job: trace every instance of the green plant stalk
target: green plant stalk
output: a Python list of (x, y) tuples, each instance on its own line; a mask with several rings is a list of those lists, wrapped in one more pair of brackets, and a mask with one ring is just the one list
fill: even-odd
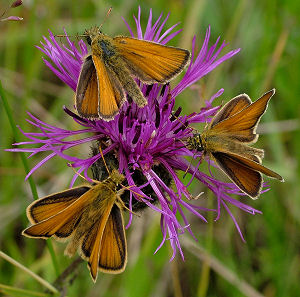
[[(19, 136), (17, 126), (13, 118), (13, 116), (4, 91), (1, 81), (0, 82), (0, 96), (2, 100), (4, 107), (5, 110), (8, 117), (9, 122), (13, 131), (14, 136), (17, 142), (19, 142)], [(35, 198), (33, 199), (38, 199), (38, 196), (36, 187), (32, 177), (30, 176), (28, 179), (33, 197)], [(22, 162), (26, 173), (30, 172), (29, 171), (29, 166), (26, 157), (24, 153), (20, 153), (21, 159)]]
[(12, 258), (1, 251), (0, 252), (0, 257), (1, 257), (13, 265), (17, 267), (22, 270), (28, 274), (32, 277), (49, 290), (53, 293), (56, 294), (60, 293), (59, 292), (58, 290), (45, 280), (26, 267)]
[(181, 241), (184, 247), (197, 258), (201, 261), (206, 261), (209, 265), (211, 269), (221, 276), (231, 284), (242, 293), (242, 296), (251, 297), (265, 297), (248, 283), (231, 270), (220, 261), (198, 244), (197, 244), (189, 238), (183, 235)]
[(0, 284), (0, 292), (1, 292), (10, 296), (24, 296), (29, 297), (27, 296), (34, 297), (34, 296), (41, 297), (45, 297), (54, 296), (48, 294), (34, 291), (17, 288), (11, 286), (3, 285), (5, 284)]
[[(198, 296), (200, 297), (204, 297), (207, 295), (207, 291), (209, 286), (210, 278), (210, 259), (208, 258), (203, 261), (201, 273), (198, 288)], [(206, 236), (206, 248), (209, 253), (212, 254), (213, 236), (213, 232), (214, 214), (213, 212), (209, 212), (208, 217), (208, 230)], [(213, 194), (210, 190), (208, 193), (208, 208), (213, 208)]]
[[(247, 9), (248, 1), (244, 0), (239, 0), (238, 5), (237, 5), (232, 17), (224, 38), (224, 40), (230, 41), (234, 40), (234, 36), (235, 36), (242, 18), (244, 14)], [(208, 98), (212, 95), (215, 89), (218, 79), (224, 72), (224, 67), (228, 67), (228, 64), (220, 64), (218, 68), (214, 70), (213, 75), (209, 76), (207, 83), (206, 90), (207, 88), (206, 94)]]
[[(19, 142), (19, 132), (17, 128), (17, 126), (15, 122), (4, 90), (0, 79), (0, 96), (4, 106), (5, 111), (8, 117), (9, 122), (13, 131), (13, 134), (17, 142)], [(53, 247), (51, 240), (47, 240), (47, 244), (51, 257), (54, 268), (57, 276), (59, 275), (59, 268), (58, 263)], [(38, 199), (37, 189), (32, 177), (30, 176), (28, 179), (33, 197), (35, 200)], [(20, 154), (23, 165), (26, 173), (30, 172), (29, 171), (29, 166), (25, 154), (21, 152)]]

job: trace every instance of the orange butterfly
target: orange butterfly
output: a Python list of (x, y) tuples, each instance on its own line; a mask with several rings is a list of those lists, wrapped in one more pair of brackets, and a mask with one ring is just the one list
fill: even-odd
[(114, 118), (117, 113), (126, 99), (126, 93), (134, 100), (139, 107), (143, 107), (147, 105), (147, 101), (133, 77), (137, 78), (146, 84), (161, 83), (165, 83), (171, 80), (182, 71), (188, 62), (190, 57), (190, 51), (183, 49), (159, 44), (154, 42), (136, 39), (131, 37), (117, 36), (113, 38), (101, 33), (97, 26), (86, 31), (83, 36), (87, 36), (87, 41), (91, 46), (92, 54), (87, 56), (84, 60), (79, 77), (75, 97), (75, 104), (79, 115), (85, 118), (94, 119), (100, 118), (108, 121)]
[(51, 237), (61, 241), (70, 240), (65, 250), (65, 254), (73, 256), (79, 247), (81, 257), (88, 261), (88, 265), (93, 280), (96, 281), (98, 270), (108, 273), (120, 273), (124, 271), (127, 261), (127, 247), (122, 212), (124, 205), (119, 195), (121, 190), (118, 192), (115, 188), (126, 178), (115, 169), (114, 169), (108, 178), (101, 182), (95, 180), (95, 184), (76, 187), (37, 200), (28, 206), (27, 211), (27, 216), (32, 225), (24, 230), (22, 234), (28, 237), (47, 239)]
[(284, 180), (279, 174), (261, 165), (264, 155), (264, 151), (248, 145), (256, 142), (259, 135), (255, 132), (260, 119), (266, 110), (270, 99), (275, 94), (275, 88), (265, 94), (253, 103), (247, 94), (242, 94), (230, 100), (215, 116), (212, 120), (205, 128), (202, 134), (196, 133), (187, 140), (188, 147), (197, 151), (203, 151), (210, 159), (214, 160), (228, 177), (245, 193), (253, 199), (258, 198), (261, 191), (263, 182), (262, 173), (270, 177), (275, 178), (283, 182)]

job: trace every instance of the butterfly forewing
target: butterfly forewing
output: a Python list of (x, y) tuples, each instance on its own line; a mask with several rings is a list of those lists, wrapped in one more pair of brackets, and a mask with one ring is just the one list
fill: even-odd
[[(111, 211), (116, 199), (116, 194), (105, 201), (101, 201), (103, 205), (105, 203), (105, 207), (102, 205), (99, 205), (100, 212), (97, 220), (94, 224), (90, 233), (85, 236), (81, 248), (84, 255), (88, 257), (88, 264), (92, 278), (95, 281), (97, 277), (99, 264), (99, 259), (101, 251), (102, 244), (104, 231), (109, 220), (111, 215)], [(91, 233), (92, 234), (93, 242), (88, 239)]]
[(250, 105), (234, 115), (214, 125), (211, 129), (210, 134), (221, 134), (223, 135), (239, 141), (248, 143), (255, 142), (258, 136), (256, 133), (255, 134), (257, 125), (261, 117), (264, 113), (267, 107), (269, 101), (275, 92), (275, 90), (271, 90), (265, 94), (260, 98), (256, 101)]
[(125, 232), (124, 227), (122, 214), (120, 208), (115, 204), (112, 209), (106, 225), (102, 236), (101, 243), (99, 261), (99, 269), (105, 272), (117, 273), (121, 273), (125, 268), (127, 260), (127, 253)]
[(189, 60), (190, 56), (189, 51), (179, 48), (166, 46), (153, 42), (127, 37), (120, 36), (113, 38), (117, 45), (123, 59), (126, 63), (131, 73), (146, 83), (165, 83), (173, 78), (182, 71)]
[(80, 213), (76, 216), (72, 213), (68, 214), (60, 213), (48, 219), (36, 224), (29, 227), (23, 231), (23, 234), (29, 237), (44, 238), (49, 238), (55, 235), (58, 238), (66, 238), (70, 236), (73, 232), (78, 219), (80, 219)]
[(75, 201), (86, 192), (91, 188), (88, 186), (82, 186), (74, 188), (64, 191), (50, 195), (35, 201), (27, 207), (27, 215), (31, 223), (37, 223), (47, 219), (65, 209)]
[(98, 114), (104, 119), (112, 119), (118, 112), (120, 108), (126, 99), (124, 91), (116, 75), (109, 69), (97, 55), (93, 55), (93, 61), (97, 72), (99, 87), (99, 97)]
[(100, 249), (103, 232), (108, 218), (101, 218), (96, 222), (94, 227), (96, 231), (92, 231), (93, 233), (96, 232), (96, 236), (94, 242), (91, 244), (90, 249), (88, 253), (90, 254), (88, 261), (88, 266), (90, 270), (91, 275), (94, 281), (97, 279), (99, 258), (100, 254)]
[(73, 229), (81, 215), (84, 209), (86, 204), (92, 198), (88, 190), (71, 204), (54, 215), (29, 227), (23, 231), (23, 234), (30, 237), (44, 238), (48, 238), (54, 235), (58, 237), (58, 238), (69, 237), (73, 231)]

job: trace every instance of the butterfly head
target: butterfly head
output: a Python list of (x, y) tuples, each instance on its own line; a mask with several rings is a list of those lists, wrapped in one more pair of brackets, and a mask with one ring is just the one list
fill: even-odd
[(201, 135), (200, 133), (196, 133), (192, 135), (194, 136), (189, 137), (186, 142), (187, 144), (187, 148), (190, 149), (195, 150), (199, 152), (202, 152), (204, 149), (202, 141)]
[(91, 45), (94, 39), (100, 35), (104, 34), (101, 32), (99, 27), (97, 26), (95, 26), (89, 29), (86, 29), (83, 35), (84, 36), (86, 37), (86, 40), (89, 45)]
[(117, 185), (121, 184), (125, 179), (125, 176), (123, 174), (119, 173), (120, 172), (116, 169), (113, 169), (110, 175), (110, 179), (113, 180), (111, 181)]

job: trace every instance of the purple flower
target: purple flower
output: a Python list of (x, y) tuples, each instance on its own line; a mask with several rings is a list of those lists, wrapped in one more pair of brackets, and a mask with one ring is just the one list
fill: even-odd
[[(138, 108), (136, 104), (130, 100), (123, 105), (119, 114), (110, 122), (99, 120), (94, 121), (81, 118), (68, 108), (64, 107), (64, 112), (78, 124), (78, 130), (67, 130), (56, 127), (43, 122), (29, 113), (28, 122), (41, 131), (34, 133), (22, 132), (29, 140), (25, 142), (13, 144), (17, 146), (24, 145), (28, 148), (9, 149), (10, 151), (31, 153), (29, 157), (41, 152), (48, 152), (47, 156), (43, 159), (29, 172), (28, 176), (56, 155), (68, 162), (88, 179), (88, 169), (96, 162), (101, 161), (101, 155), (97, 152), (82, 159), (68, 153), (70, 148), (92, 142), (101, 144), (105, 158), (116, 155), (116, 159), (119, 169), (126, 177), (129, 186), (134, 187), (134, 191), (128, 194), (128, 208), (135, 210), (134, 206), (136, 202), (144, 204), (161, 214), (161, 227), (163, 238), (158, 250), (168, 238), (173, 250), (172, 260), (178, 250), (183, 258), (178, 235), (187, 231), (193, 236), (192, 229), (184, 212), (188, 211), (206, 221), (200, 212), (210, 210), (191, 203), (191, 196), (187, 189), (190, 183), (186, 185), (178, 178), (177, 172), (186, 170), (189, 165), (184, 156), (193, 156), (192, 152), (185, 147), (184, 140), (191, 135), (191, 129), (187, 129), (187, 125), (193, 123), (208, 122), (215, 113), (219, 107), (212, 107), (212, 101), (223, 93), (222, 88), (206, 102), (206, 107), (190, 115), (181, 115), (181, 108), (172, 114), (176, 96), (215, 68), (223, 62), (238, 53), (239, 49), (231, 51), (219, 58), (221, 50), (226, 46), (224, 42), (218, 47), (219, 38), (212, 47), (208, 46), (210, 35), (210, 28), (208, 28), (200, 53), (195, 52), (197, 38), (193, 38), (192, 49), (192, 58), (187, 70), (181, 81), (171, 90), (169, 85), (162, 86), (157, 84), (149, 86), (140, 83), (141, 90), (149, 102), (145, 108)], [(44, 59), (45, 64), (63, 81), (75, 91), (83, 57), (88, 53), (86, 45), (80, 40), (78, 44), (79, 51), (74, 43), (67, 38), (68, 46), (58, 44), (50, 31), (50, 38), (44, 37), (44, 41), (39, 48), (51, 61)], [(214, 178), (201, 172), (198, 166), (190, 166), (191, 180), (195, 178), (209, 188), (217, 197), (216, 219), (220, 218), (221, 205), (229, 212), (242, 237), (237, 223), (227, 206), (231, 204), (249, 213), (254, 214), (258, 211), (232, 198), (231, 194), (245, 195), (233, 184), (221, 182)], [(136, 23), (137, 37), (141, 39), (151, 40), (165, 44), (182, 31), (176, 30), (177, 24), (164, 31), (164, 27), (169, 15), (163, 20), (162, 13), (152, 25), (152, 10), (150, 13), (146, 29), (143, 34), (140, 22), (141, 11), (139, 7), (138, 17), (133, 17)], [(130, 34), (134, 36), (133, 32), (128, 23), (124, 20)], [(127, 228), (131, 224), (132, 218), (131, 212)], [(71, 187), (78, 176), (74, 175)]]

